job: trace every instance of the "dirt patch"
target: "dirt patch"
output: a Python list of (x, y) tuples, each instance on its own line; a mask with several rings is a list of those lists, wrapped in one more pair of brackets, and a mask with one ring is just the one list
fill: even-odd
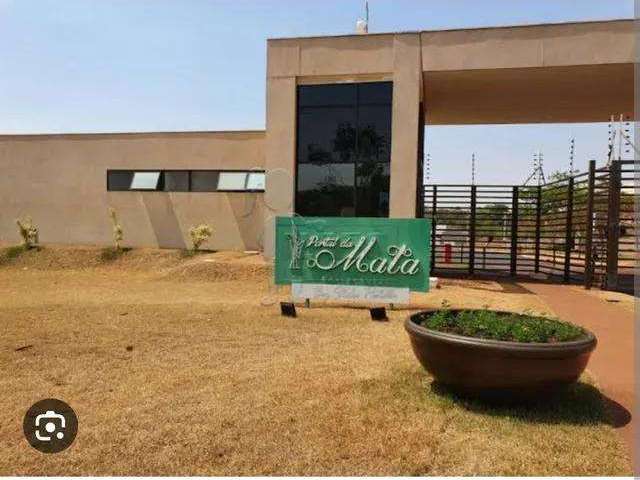
[(111, 247), (76, 246), (72, 247), (52, 245), (27, 250), (20, 249), (19, 254), (16, 247), (7, 247), (0, 249), (1, 266), (24, 269), (45, 270), (76, 270), (108, 268), (114, 270), (150, 272), (169, 277), (174, 275), (202, 280), (241, 279), (270, 274), (272, 270), (270, 265), (261, 255), (238, 252), (200, 252), (193, 254), (184, 251), (146, 248), (127, 249), (117, 252)]
[(273, 276), (273, 266), (260, 255), (235, 252), (218, 252), (211, 254), (200, 254), (190, 258), (189, 260), (164, 269), (161, 274), (161, 278), (170, 279), (180, 278), (193, 280), (218, 282), (225, 281), (240, 281), (244, 280), (265, 281)]
[[(75, 246), (71, 247), (52, 245), (47, 245), (28, 250), (9, 259), (3, 266), (26, 269), (47, 270), (59, 270), (68, 269), (81, 270), (89, 268), (114, 267), (137, 270), (150, 270), (166, 265), (175, 264), (181, 260), (181, 255), (179, 251), (154, 249), (140, 249), (126, 250), (118, 255), (111, 255), (112, 247)], [(0, 250), (0, 257), (3, 252), (10, 251), (10, 246)]]
[(88, 247), (45, 246), (37, 249), (20, 251), (17, 255), (13, 246), (0, 250), (0, 266), (31, 270), (70, 270), (103, 269), (146, 272), (153, 273), (163, 279), (183, 279), (218, 282), (222, 281), (267, 280), (273, 275), (273, 267), (262, 255), (239, 252), (198, 252), (194, 254), (175, 250), (147, 249), (128, 249), (118, 252), (109, 247)]

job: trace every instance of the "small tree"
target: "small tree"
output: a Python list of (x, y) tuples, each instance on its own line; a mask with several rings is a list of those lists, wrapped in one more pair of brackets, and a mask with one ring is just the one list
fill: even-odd
[(193, 251), (198, 251), (201, 245), (212, 235), (213, 231), (212, 227), (206, 224), (202, 224), (190, 228), (189, 232), (193, 246)]
[(23, 244), (24, 248), (29, 249), (36, 247), (39, 241), (39, 235), (38, 228), (34, 225), (32, 220), (30, 216), (26, 216), (24, 220), (16, 219), (16, 223), (18, 226), (20, 234), (23, 240)]
[(115, 250), (118, 251), (121, 249), (121, 243), (123, 239), (123, 230), (122, 226), (118, 223), (116, 212), (114, 208), (110, 207), (109, 210), (109, 216), (112, 222), (113, 228), (113, 238)]

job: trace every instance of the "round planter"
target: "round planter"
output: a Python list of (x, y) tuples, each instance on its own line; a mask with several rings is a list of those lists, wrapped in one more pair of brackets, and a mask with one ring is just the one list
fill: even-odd
[(421, 314), (426, 312), (420, 312), (409, 317), (405, 323), (405, 328), (409, 335), (414, 353), (424, 368), (440, 383), (459, 393), (488, 396), (515, 396), (520, 397), (552, 392), (575, 382), (584, 370), (596, 345), (596, 337), (585, 329), (586, 337), (574, 341), (553, 343), (524, 343), (490, 340), (463, 336), (427, 329), (419, 324)]

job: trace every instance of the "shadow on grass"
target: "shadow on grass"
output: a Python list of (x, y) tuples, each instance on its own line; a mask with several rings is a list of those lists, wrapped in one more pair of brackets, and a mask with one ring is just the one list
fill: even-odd
[(524, 287), (518, 283), (510, 281), (504, 281), (502, 280), (497, 282), (502, 289), (502, 293), (515, 294), (534, 294), (530, 290)]
[(186, 249), (181, 249), (180, 252), (180, 257), (183, 258), (191, 258), (200, 255), (215, 253), (217, 252), (216, 250), (198, 249), (200, 250)]
[(14, 260), (18, 258), (22, 255), (28, 252), (38, 252), (43, 248), (39, 246), (35, 246), (28, 248), (23, 245), (16, 245), (0, 249), (0, 266), (9, 263)]
[(106, 263), (114, 261), (120, 258), (128, 252), (133, 249), (129, 247), (122, 247), (118, 249), (114, 247), (106, 247), (101, 250), (100, 257), (100, 261)]
[(523, 398), (504, 397), (500, 398), (480, 398), (459, 394), (434, 380), (430, 385), (430, 392), (434, 395), (451, 401), (469, 411), (495, 417), (507, 417), (520, 421), (530, 423), (585, 425), (607, 424), (615, 428), (623, 427), (631, 421), (631, 413), (617, 402), (604, 395), (595, 386), (582, 382), (578, 382), (560, 391), (542, 396)]
[(490, 417), (503, 418), (528, 424), (572, 425), (587, 426), (608, 425), (618, 429), (626, 425), (631, 421), (631, 413), (617, 402), (604, 395), (594, 386), (585, 382), (578, 382), (554, 394), (549, 394), (517, 398), (503, 396), (490, 399), (458, 393), (435, 381), (425, 372), (417, 368), (395, 368), (391, 375), (358, 381), (358, 389), (364, 396), (367, 407), (379, 409), (381, 405), (395, 404), (403, 409), (429, 412), (434, 406), (446, 410), (455, 406), (470, 412)]

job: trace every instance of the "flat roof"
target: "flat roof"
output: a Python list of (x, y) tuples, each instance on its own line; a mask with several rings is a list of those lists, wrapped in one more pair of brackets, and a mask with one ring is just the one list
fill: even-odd
[(635, 21), (635, 18), (614, 18), (612, 19), (600, 19), (577, 21), (558, 22), (546, 23), (530, 23), (490, 26), (466, 27), (447, 28), (424, 30), (409, 30), (403, 31), (381, 32), (362, 34), (355, 33), (299, 36), (287, 37), (271, 37), (266, 40), (270, 41), (305, 39), (336, 38), (345, 37), (360, 37), (405, 34), (430, 33), (457, 31), (472, 31), (498, 29), (507, 29), (554, 26), (573, 25), (579, 25), (599, 23), (610, 23)]

